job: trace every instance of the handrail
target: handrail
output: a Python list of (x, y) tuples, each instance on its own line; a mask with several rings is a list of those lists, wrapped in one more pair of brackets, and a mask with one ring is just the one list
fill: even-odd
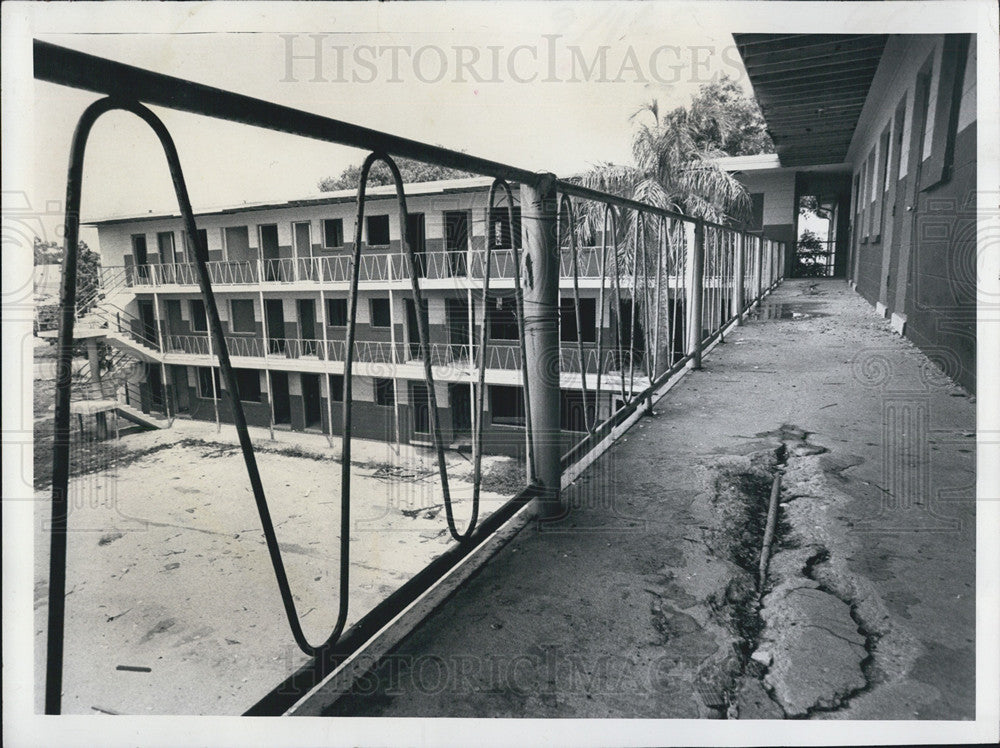
[[(359, 280), (363, 277), (379, 279), (397, 254), (361, 254), (366, 185), (371, 165), (379, 159), (389, 167), (395, 186), (406, 271), (390, 277), (409, 278), (417, 316), (418, 341), (449, 533), (462, 544), (477, 537), (478, 501), (465, 532), (459, 532), (454, 520), (433, 371), (433, 354), (420, 278), (426, 276), (428, 257), (448, 277), (467, 277), (476, 270), (477, 252), (416, 253), (409, 235), (404, 187), (393, 157), (403, 157), (493, 176), (489, 207), (499, 184), (507, 191), (509, 210), (513, 198), (504, 181), (521, 183), (522, 192), (544, 197), (530, 204), (540, 222), (558, 221), (550, 196), (592, 201), (605, 207), (600, 254), (600, 311), (603, 316), (607, 276), (613, 282), (616, 345), (604, 354), (601, 322), (593, 355), (577, 341), (577, 359), (584, 388), (589, 360), (594, 359), (596, 375), (595, 420), (605, 374), (617, 372), (623, 405), (612, 405), (610, 416), (593, 426), (586, 416), (588, 435), (570, 450), (574, 454), (603, 437), (685, 361), (697, 366), (703, 344), (721, 336), (730, 314), (719, 306), (735, 282), (731, 259), (734, 229), (526, 170), (127, 65), (34, 40), (35, 78), (112, 95), (89, 106), (80, 118), (73, 140), (67, 186), (64, 276), (62, 280), (58, 371), (54, 433), (46, 713), (60, 712), (65, 604), (70, 381), (83, 157), (93, 123), (105, 112), (120, 109), (135, 113), (155, 131), (166, 156), (187, 235), (193, 238), (194, 269), (206, 308), (210, 346), (223, 375), (240, 444), (289, 627), (300, 649), (325, 663), (344, 630), (348, 607), (353, 362), (368, 343), (355, 340)], [(357, 195), (356, 239), (349, 265), (348, 322), (345, 341), (309, 341), (278, 339), (285, 355), (314, 349), (328, 356), (342, 347), (345, 373), (341, 463), (340, 572), (337, 621), (326, 641), (316, 646), (306, 640), (287, 578), (236, 385), (230, 352), (262, 350), (262, 339), (227, 336), (222, 329), (212, 283), (257, 283), (269, 277), (264, 268), (275, 268), (292, 280), (321, 281), (328, 267), (336, 274), (345, 262), (337, 258), (307, 258), (260, 262), (209, 262), (207, 247), (201, 243), (175, 146), (163, 123), (138, 101), (367, 150)], [(694, 239), (685, 238), (685, 279), (675, 288), (698, 303), (687, 305), (692, 334), (687, 353), (660, 375), (648, 368), (649, 344), (635, 351), (640, 269), (645, 327), (649, 327), (646, 219), (656, 216), (694, 230)], [(549, 235), (539, 237), (538, 223), (527, 229), (531, 261), (521, 268), (515, 243), (512, 254), (523, 382), (526, 396), (529, 383), (524, 338), (532, 339), (532, 374), (540, 383), (538, 424), (558, 423), (558, 384), (540, 370), (553, 342), (558, 311), (549, 299), (557, 290), (561, 258), (545, 252)], [(757, 237), (752, 243), (755, 261), (745, 264), (742, 282), (757, 286), (744, 297), (754, 304), (781, 280), (782, 244)], [(547, 431), (537, 443), (539, 465), (535, 465), (529, 437), (529, 479), (548, 503), (557, 498), (558, 454), (551, 451)], [(627, 349), (622, 339), (623, 263), (629, 248), (618, 232), (630, 216), (636, 220), (631, 264), (630, 335)], [(124, 271), (126, 284), (151, 286), (186, 272), (187, 264), (141, 266)], [(487, 322), (483, 320), (479, 347), (468, 347), (480, 369), (475, 451), (480, 455), (484, 374), (489, 353)], [(570, 224), (572, 269), (575, 287), (579, 281), (580, 248), (575, 246), (575, 228)], [(493, 267), (490, 245), (481, 259), (484, 301)], [(526, 428), (533, 429), (536, 419), (525, 396)], [(646, 371), (645, 383), (635, 381), (637, 355)], [(706, 276), (711, 302), (703, 308), (701, 301)], [(533, 315), (526, 318), (522, 304), (529, 293)], [(709, 272), (701, 273), (708, 234)], [(367, 347), (368, 356), (382, 355), (383, 346)], [(391, 347), (389, 363), (398, 359)]]

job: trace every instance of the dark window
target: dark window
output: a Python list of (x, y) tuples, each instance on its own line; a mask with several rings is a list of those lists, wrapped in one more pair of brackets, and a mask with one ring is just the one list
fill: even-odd
[(389, 215), (374, 215), (367, 217), (367, 244), (370, 246), (384, 246), (390, 244), (389, 220)]
[(323, 225), (324, 247), (329, 248), (341, 247), (344, 243), (343, 232), (343, 219), (323, 219)]
[(222, 391), (220, 375), (220, 371), (218, 368), (202, 367), (198, 367), (199, 395), (203, 398), (213, 399), (213, 373), (214, 375), (215, 397), (220, 397)]
[(254, 310), (254, 302), (251, 300), (243, 300), (233, 299), (231, 302), (231, 326), (233, 332), (237, 332), (252, 333), (256, 330)]
[(385, 378), (374, 378), (375, 390), (375, 401), (377, 405), (384, 406), (393, 406), (395, 402), (394, 380)]
[(370, 300), (371, 318), (371, 326), (376, 327), (391, 327), (391, 314), (390, 310), (389, 299), (385, 298), (374, 298)]
[(490, 406), (492, 417), (492, 423), (496, 424), (519, 425), (523, 426), (525, 421), (523, 393), (522, 388), (516, 386), (492, 385), (490, 389)]
[(342, 402), (344, 398), (344, 376), (339, 374), (329, 374), (328, 379), (329, 389), (331, 396), (333, 402)]
[[(576, 342), (578, 337), (576, 314), (576, 305), (573, 297), (563, 297), (560, 302), (560, 340), (564, 342)], [(583, 328), (582, 341), (588, 343), (596, 342), (596, 300), (592, 298), (581, 298), (579, 308), (581, 324)]]
[(513, 237), (513, 246), (521, 249), (521, 214), (520, 207), (514, 206), (511, 211), (513, 218), (513, 233), (511, 229), (510, 218), (507, 207), (493, 207), (490, 214), (490, 228), (489, 235), (493, 249), (510, 249), (512, 245), (511, 241)]
[(498, 296), (489, 299), (487, 314), (490, 338), (494, 340), (515, 340), (519, 339), (515, 302), (514, 296)]
[(347, 299), (343, 298), (332, 298), (327, 300), (328, 325), (333, 326), (347, 326), (348, 322), (348, 314)]
[(206, 311), (204, 303), (201, 299), (190, 300), (190, 307), (192, 326), (193, 331), (203, 332), (207, 332), (207, 322)]
[(259, 403), (261, 399), (260, 375), (258, 370), (250, 369), (233, 369), (233, 374), (236, 382), (237, 392), (239, 400), (246, 402), (255, 402)]

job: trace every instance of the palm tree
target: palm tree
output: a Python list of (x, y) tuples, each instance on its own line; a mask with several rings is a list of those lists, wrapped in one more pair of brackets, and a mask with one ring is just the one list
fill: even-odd
[[(630, 119), (637, 124), (632, 143), (633, 165), (599, 163), (579, 179), (583, 185), (693, 217), (721, 223), (745, 217), (749, 207), (749, 197), (741, 183), (718, 165), (718, 159), (728, 154), (698, 136), (697, 124), (686, 108), (680, 107), (661, 118), (657, 101), (641, 106)], [(636, 320), (648, 320), (643, 325), (645, 350), (653, 353), (655, 369), (647, 359), (647, 373), (655, 377), (667, 370), (672, 362), (671, 340), (679, 333), (677, 295), (665, 290), (665, 278), (676, 277), (683, 264), (683, 226), (677, 221), (667, 222), (648, 215), (640, 223), (634, 211), (619, 212), (614, 239), (622, 274), (651, 279), (636, 294)], [(584, 235), (594, 237), (602, 234), (605, 215), (604, 205), (583, 202), (578, 209), (580, 220), (576, 229)], [(712, 113), (715, 125), (724, 134), (736, 124), (722, 107)], [(654, 242), (663, 242), (668, 251), (656, 252)]]

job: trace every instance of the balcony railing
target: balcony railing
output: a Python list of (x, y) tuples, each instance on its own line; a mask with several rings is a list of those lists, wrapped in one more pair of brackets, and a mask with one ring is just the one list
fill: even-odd
[[(237, 261), (214, 261), (207, 263), (210, 278), (214, 286), (301, 283), (348, 283), (351, 278), (351, 256), (338, 255), (329, 257), (295, 258)], [(482, 280), (485, 276), (485, 249), (469, 252), (435, 251), (416, 254), (417, 276), (429, 280), (460, 279)], [(123, 266), (109, 266), (103, 269), (102, 278), (124, 280), (124, 285), (137, 288), (181, 285), (198, 286), (196, 266), (192, 263), (176, 263)], [(362, 254), (358, 278), (363, 282), (409, 281), (409, 268), (404, 255), (398, 252)], [(515, 273), (514, 251), (509, 248), (491, 251), (490, 278), (496, 280), (512, 280)], [(579, 251), (578, 278), (584, 279), (601, 279), (600, 247), (581, 247)], [(560, 261), (561, 279), (573, 278), (572, 258), (569, 252), (563, 252)], [(632, 277), (622, 272), (621, 283), (631, 285)]]
[[(96, 121), (108, 111), (127, 110), (149, 125), (163, 146), (188, 236), (199, 236), (177, 150), (164, 123), (141, 102), (369, 151), (361, 172), (365, 180), (372, 163), (404, 157), (493, 177), (488, 208), (505, 192), (508, 206), (515, 202), (508, 182), (521, 186), (526, 218), (562, 228), (562, 232), (526, 232), (522, 266), (531, 282), (517, 286), (519, 351), (506, 343), (489, 347), (478, 363), (504, 368), (522, 366), (527, 488), (480, 522), (485, 387), (474, 387), (472, 505), (455, 506), (446, 462), (444, 433), (434, 425), (432, 437), (437, 454), (442, 521), (456, 543), (347, 630), (353, 586), (348, 582), (352, 535), (352, 471), (349, 458), (353, 430), (350, 368), (345, 372), (341, 440), (343, 458), (340, 488), (339, 568), (341, 582), (327, 594), (337, 619), (320, 641), (307, 638), (288, 578), (230, 356), (342, 356), (345, 343), (291, 340), (264, 340), (225, 334), (212, 288), (253, 283), (350, 281), (350, 261), (340, 258), (209, 263), (203, 297), (213, 344), (198, 336), (172, 336), (168, 346), (217, 355), (284, 612), (294, 642), (314, 663), (279, 686), (250, 713), (283, 713), (290, 698), (317, 683), (435, 584), (532, 500), (543, 517), (564, 517), (559, 491), (639, 417), (685, 365), (700, 369), (704, 351), (781, 280), (785, 248), (767, 239), (555, 177), (149, 71), (35, 40), (34, 73), (36, 79), (107, 95), (85, 109), (73, 134), (65, 211), (66, 275), (64, 303), (73, 305), (82, 180), (86, 142)], [(53, 443), (52, 511), (49, 534), (48, 636), (45, 713), (59, 714), (62, 704), (68, 537), (72, 535), (69, 508), (71, 367), (75, 321), (72, 308), (66, 307), (59, 337), (59, 369)], [(581, 278), (595, 278), (615, 309), (624, 302), (619, 286), (632, 286), (630, 315), (617, 314), (612, 346), (601, 350), (559, 343), (559, 276), (569, 278), (576, 267)], [(599, 369), (621, 372), (619, 393), (581, 382), (582, 422), (588, 433), (565, 452), (560, 422), (561, 396), (557, 370)], [(611, 224), (607, 266), (594, 248), (562, 247), (561, 239), (575, 236), (574, 202), (592, 206)], [(418, 273), (427, 278), (482, 278), (485, 259), (474, 252), (439, 252), (417, 257)], [(134, 287), (195, 285), (189, 266), (142, 265), (129, 268), (125, 283)], [(359, 256), (361, 280), (408, 280), (401, 256), (367, 251)], [(358, 360), (376, 363), (407, 360), (413, 349), (409, 344), (358, 342)], [(477, 358), (470, 347), (444, 345), (430, 351), (442, 361), (470, 363)], [(490, 276), (520, 280), (512, 256), (498, 251)], [(426, 412), (439, 409), (432, 361), (425, 361)], [(673, 300), (684, 298), (683, 313), (662, 302), (664, 288)], [(357, 309), (358, 286), (350, 284), (351, 308)], [(357, 226), (364, 220), (365, 201), (357, 205)], [(398, 184), (399, 203), (405, 204), (405, 185)], [(643, 382), (647, 350), (651, 376)], [(418, 284), (415, 295), (418, 309), (423, 298)], [(426, 318), (417, 318), (426, 339)], [(334, 418), (327, 417), (332, 442)]]

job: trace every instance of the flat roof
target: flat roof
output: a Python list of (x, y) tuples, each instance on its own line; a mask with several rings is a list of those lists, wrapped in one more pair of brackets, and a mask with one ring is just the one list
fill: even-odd
[[(209, 208), (195, 211), (195, 215), (199, 217), (226, 215), (245, 212), (325, 205), (354, 202), (357, 197), (357, 188), (316, 193), (283, 201), (250, 202)], [(403, 184), (407, 198), (420, 195), (458, 193), (476, 191), (491, 186), (494, 180), (490, 177), (470, 177), (464, 178)], [(179, 210), (171, 213), (114, 215), (81, 222), (83, 225), (100, 226), (141, 221), (149, 221), (182, 218)], [(395, 185), (368, 186), (365, 197), (374, 198), (395, 198)]]

